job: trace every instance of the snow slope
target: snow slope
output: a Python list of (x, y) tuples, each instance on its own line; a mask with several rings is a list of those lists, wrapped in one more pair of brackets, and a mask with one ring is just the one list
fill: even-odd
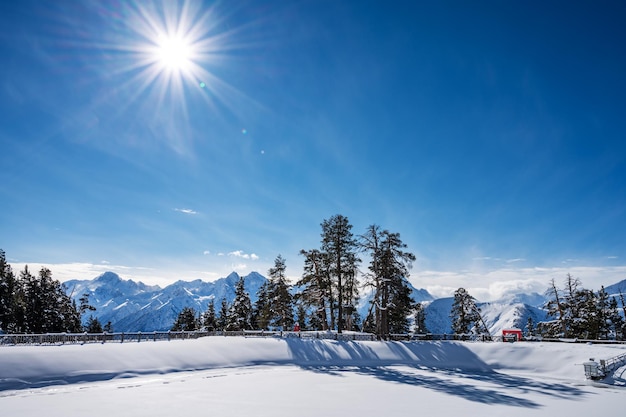
[(208, 415), (251, 415), (260, 416), (323, 415), (340, 416), (349, 412), (361, 415), (411, 415), (428, 411), (441, 416), (472, 415), (552, 415), (556, 412), (576, 416), (591, 413), (615, 413), (624, 407), (626, 396), (624, 367), (614, 374), (607, 389), (595, 388), (585, 380), (582, 365), (589, 357), (606, 358), (626, 353), (626, 346), (614, 346), (554, 343), (372, 342), (340, 342), (331, 340), (219, 337), (183, 341), (53, 346), (6, 346), (0, 348), (0, 409), (3, 415), (39, 415), (44, 408), (49, 416), (84, 415), (86, 409), (93, 417), (108, 416), (112, 414), (161, 416), (182, 415), (206, 408)]

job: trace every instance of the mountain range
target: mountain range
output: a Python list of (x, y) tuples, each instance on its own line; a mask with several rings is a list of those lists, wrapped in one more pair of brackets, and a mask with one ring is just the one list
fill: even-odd
[[(91, 314), (104, 324), (111, 322), (114, 332), (141, 331), (165, 331), (170, 329), (183, 307), (191, 307), (200, 312), (205, 312), (211, 299), (215, 301), (216, 311), (223, 298), (232, 303), (235, 296), (235, 288), (240, 276), (235, 272), (213, 282), (206, 282), (201, 280), (187, 281), (178, 281), (163, 288), (123, 279), (113, 272), (106, 272), (91, 280), (72, 280), (65, 282), (66, 291), (78, 303), (83, 294), (89, 294), (89, 303), (97, 309)], [(543, 308), (548, 298), (538, 293), (523, 294), (509, 295), (501, 300), (476, 304), (481, 309), (483, 318), (491, 334), (499, 334), (503, 328), (524, 328), (529, 317), (536, 323), (547, 319), (546, 312)], [(411, 287), (413, 299), (425, 305), (426, 327), (430, 333), (451, 333), (450, 311), (453, 301), (452, 297), (435, 299), (427, 290)], [(258, 289), (268, 280), (256, 271), (244, 276), (245, 287), (250, 296), (252, 303), (256, 302)], [(372, 294), (364, 293), (357, 309), (363, 319), (367, 315)], [(614, 295), (626, 289), (626, 279), (618, 283), (605, 288), (608, 293)]]

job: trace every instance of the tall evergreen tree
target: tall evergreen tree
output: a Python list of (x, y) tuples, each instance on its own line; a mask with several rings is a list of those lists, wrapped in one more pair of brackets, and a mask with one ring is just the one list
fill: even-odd
[(477, 307), (475, 298), (470, 295), (464, 288), (460, 288), (455, 291), (453, 304), (451, 310), (450, 316), (453, 322), (452, 327), (455, 334), (468, 334), (473, 330), (475, 334), (479, 334), (485, 332), (486, 328), (480, 314), (480, 309)]
[(619, 311), (617, 299), (615, 297), (611, 297), (609, 303), (608, 316), (607, 318), (610, 322), (610, 328), (614, 335), (616, 340), (624, 340), (624, 334), (623, 330), (624, 326), (624, 319)]
[(333, 308), (333, 303), (332, 288), (329, 268), (328, 257), (317, 249), (307, 251), (302, 249), (299, 253), (305, 257), (304, 264), (304, 271), (302, 277), (295, 285), (301, 289), (299, 295), (300, 301), (307, 307), (313, 307), (310, 324), (311, 328), (317, 330), (327, 330), (334, 326), (334, 319), (329, 325), (327, 311), (332, 314)]
[(415, 327), (414, 329), (415, 333), (422, 334), (428, 333), (428, 329), (427, 329), (425, 320), (426, 316), (424, 307), (422, 303), (417, 303), (415, 307)]
[(20, 274), (20, 278), (23, 288), (25, 331), (32, 333), (65, 332), (79, 332), (82, 328), (80, 320), (80, 314), (75, 304), (70, 298), (59, 281), (53, 280), (51, 271), (46, 268), (42, 268), (37, 276), (32, 276), (27, 266)]
[(109, 321), (103, 326), (103, 331), (107, 333), (113, 333), (113, 328), (112, 323), (113, 322)]
[(193, 331), (197, 330), (199, 326), (199, 322), (196, 310), (191, 307), (184, 307), (178, 315), (171, 329), (173, 331)]
[(535, 334), (535, 330), (534, 325), (533, 318), (529, 316), (525, 327), (525, 331), (526, 337), (533, 337)]
[[(585, 306), (585, 299), (592, 298), (593, 295), (581, 292), (579, 290), (581, 283), (579, 279), (573, 277), (569, 272), (566, 276), (564, 288), (565, 318), (565, 337), (576, 337), (575, 334), (580, 334), (582, 330), (581, 321), (581, 311)], [(588, 306), (589, 307), (593, 306), (591, 302)]]
[(253, 309), (253, 323), (255, 328), (263, 330), (268, 330), (272, 318), (271, 305), (271, 285), (269, 281), (265, 281), (260, 287), (257, 293), (257, 300)]
[(82, 315), (86, 313), (88, 311), (92, 311), (90, 312), (96, 311), (96, 308), (89, 303), (89, 293), (84, 293), (79, 299), (80, 305), (78, 309), (79, 313)]
[(545, 336), (555, 336), (560, 332), (563, 337), (567, 334), (566, 309), (561, 290), (556, 285), (554, 278), (551, 278), (549, 289), (546, 291), (546, 295), (549, 299), (545, 306), (548, 316), (556, 318), (556, 326), (551, 326), (547, 325), (543, 326), (544, 330), (542, 333)]
[(307, 314), (305, 306), (301, 303), (298, 303), (296, 309), (296, 320), (299, 325), (301, 330), (303, 331), (308, 329), (307, 320)]
[(217, 319), (217, 329), (221, 331), (226, 330), (227, 325), (229, 321), (229, 306), (227, 300), (223, 297), (221, 301), (219, 315)]
[(376, 332), (379, 338), (387, 340), (389, 333), (405, 333), (409, 331), (409, 316), (413, 313), (415, 301), (411, 297), (411, 290), (408, 283), (409, 270), (416, 258), (413, 254), (404, 250), (407, 246), (402, 242), (398, 233), (392, 233), (372, 224), (361, 237), (360, 246), (370, 254), (369, 272), (367, 276), (367, 284), (373, 287), (374, 296), (371, 302), (372, 304)]
[(88, 318), (88, 319), (86, 324), (84, 330), (87, 333), (103, 333), (103, 328), (100, 322), (97, 318), (92, 315)]
[(206, 330), (210, 331), (214, 331), (217, 326), (217, 319), (216, 315), (214, 299), (212, 298), (209, 302), (206, 311), (203, 316), (203, 325)]
[(0, 331), (4, 331), (8, 333), (12, 333), (16, 331), (18, 326), (17, 321), (18, 300), (17, 297), (19, 292), (18, 287), (18, 283), (12, 271), (11, 267), (7, 262), (5, 252), (0, 248)]
[(279, 254), (275, 260), (274, 267), (270, 268), (268, 272), (269, 278), (270, 305), (271, 317), (271, 324), (275, 326), (280, 327), (284, 330), (290, 330), (293, 326), (294, 322), (293, 317), (293, 298), (290, 292), (290, 287), (286, 275), (286, 266), (285, 259)]
[(346, 305), (351, 309), (354, 305), (354, 294), (346, 291), (357, 291), (358, 286), (356, 280), (356, 270), (359, 260), (356, 255), (357, 242), (351, 231), (352, 226), (344, 215), (335, 215), (330, 218), (322, 221), (322, 241), (321, 250), (328, 256), (330, 277), (334, 280), (337, 296), (337, 306), (338, 310), (337, 319), (337, 330), (339, 334), (343, 332), (345, 319), (343, 310)]
[(240, 277), (235, 290), (235, 298), (228, 314), (227, 329), (232, 331), (243, 330), (250, 330), (252, 327), (251, 321), (252, 317), (252, 307), (249, 295), (245, 289), (245, 281), (243, 277)]

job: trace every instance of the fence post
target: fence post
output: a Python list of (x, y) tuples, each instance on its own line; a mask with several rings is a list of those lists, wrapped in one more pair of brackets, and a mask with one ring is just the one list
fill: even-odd
[(138, 334), (138, 344), (141, 340), (141, 331), (139, 331)]

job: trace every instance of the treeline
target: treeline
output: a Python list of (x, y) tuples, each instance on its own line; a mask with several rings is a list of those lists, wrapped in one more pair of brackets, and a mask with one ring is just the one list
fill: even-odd
[(9, 333), (36, 333), (79, 332), (85, 331), (94, 332), (102, 332), (103, 328), (98, 321), (92, 316), (85, 327), (81, 324), (81, 317), (85, 312), (95, 310), (88, 302), (87, 294), (80, 298), (80, 306), (77, 306), (60, 282), (53, 279), (51, 271), (46, 268), (42, 268), (37, 275), (32, 275), (27, 265), (16, 277), (7, 261), (5, 252), (0, 249), (0, 330)]
[[(563, 289), (557, 286), (553, 278), (550, 282), (549, 288), (546, 293), (549, 299), (543, 307), (553, 320), (534, 323), (533, 318), (529, 317), (523, 330), (527, 338), (538, 336), (546, 338), (573, 338), (595, 340), (626, 340), (626, 320), (624, 316), (626, 309), (626, 297), (621, 291), (616, 295), (612, 296), (605, 291), (604, 286), (597, 292), (582, 288), (581, 281), (567, 273)], [(452, 329), (455, 334), (466, 334), (489, 335), (487, 327), (481, 315), (481, 309), (477, 306), (476, 301), (464, 288), (459, 288), (455, 293), (450, 315), (452, 322)]]
[[(559, 288), (553, 278), (546, 294), (551, 298), (545, 307), (548, 313), (554, 320), (537, 324), (536, 334), (546, 337), (556, 337), (590, 339), (607, 339), (626, 340), (626, 322), (620, 310), (618, 299), (623, 313), (626, 306), (624, 293), (620, 292), (616, 297), (612, 297), (605, 290), (603, 285), (597, 292), (583, 288), (579, 279), (567, 274), (563, 288)], [(532, 322), (529, 327), (532, 331)]]
[[(415, 256), (408, 252), (398, 233), (392, 233), (376, 225), (369, 226), (364, 234), (355, 237), (352, 231), (352, 226), (345, 215), (335, 215), (321, 223), (321, 239), (319, 248), (301, 250), (300, 255), (304, 257), (304, 270), (301, 278), (293, 285), (288, 282), (286, 275), (286, 260), (279, 254), (274, 265), (268, 272), (268, 281), (258, 290), (256, 303), (251, 303), (249, 294), (245, 290), (243, 277), (237, 285), (235, 298), (231, 306), (223, 299), (218, 307), (213, 299), (205, 312), (198, 312), (189, 307), (180, 312), (172, 330), (194, 330), (202, 327), (212, 330), (243, 330), (279, 328), (289, 331), (295, 327), (305, 330), (361, 330), (374, 333), (381, 339), (387, 339), (392, 333), (407, 333), (410, 329), (410, 318), (415, 317), (416, 326), (425, 332), (423, 306), (414, 302), (407, 279)], [(360, 295), (360, 288), (371, 289), (370, 307), (365, 318), (360, 317), (356, 309)], [(361, 255), (367, 255), (369, 259), (363, 282), (359, 282)]]

